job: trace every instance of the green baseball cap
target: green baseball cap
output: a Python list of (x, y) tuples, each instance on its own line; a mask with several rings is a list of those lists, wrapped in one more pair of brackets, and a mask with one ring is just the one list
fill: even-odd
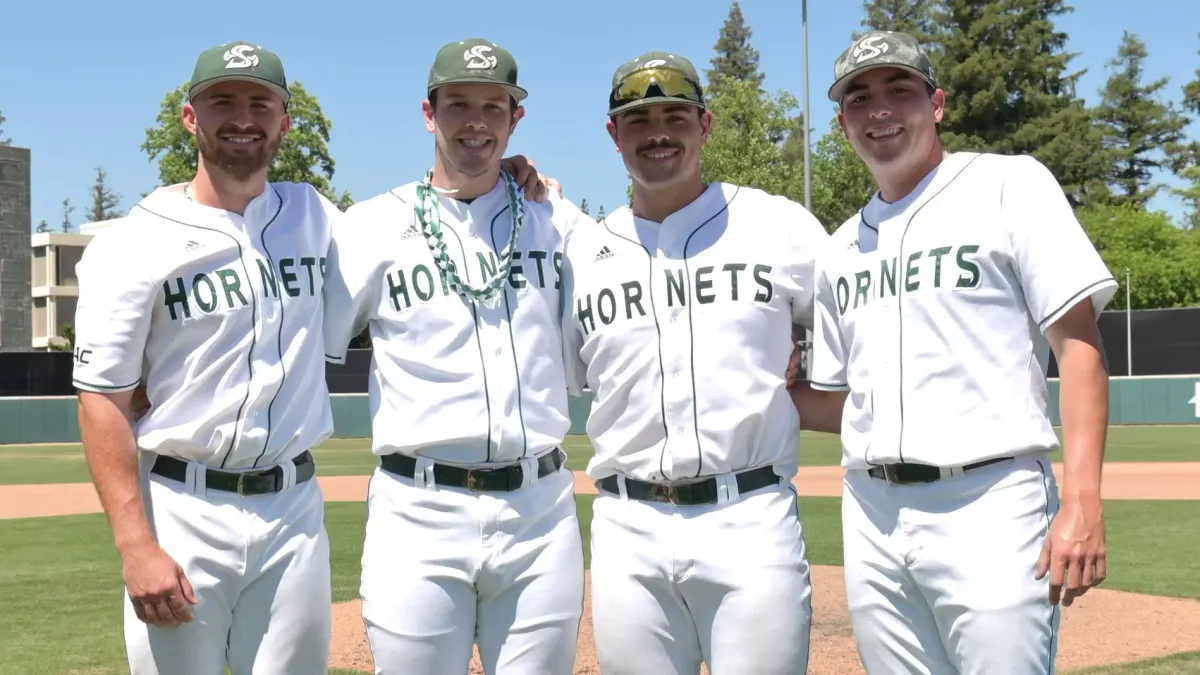
[(190, 100), (205, 89), (220, 82), (235, 80), (257, 83), (273, 91), (282, 97), (285, 103), (290, 99), (284, 67), (279, 57), (272, 52), (250, 42), (232, 42), (211, 48), (201, 53), (196, 62), (188, 94)]
[(621, 65), (613, 74), (609, 98), (608, 113), (610, 117), (633, 108), (659, 103), (680, 102), (706, 108), (703, 91), (696, 69), (688, 59), (679, 55), (660, 51), (652, 51), (641, 55)]
[(840, 55), (835, 64), (835, 81), (827, 94), (831, 101), (839, 102), (845, 90), (858, 75), (873, 69), (885, 67), (902, 69), (913, 73), (931, 85), (937, 87), (933, 66), (927, 53), (916, 38), (906, 33), (886, 31), (874, 31), (858, 39)]
[(527, 98), (527, 91), (518, 85), (518, 67), (515, 59), (510, 52), (490, 41), (478, 37), (449, 43), (440, 49), (430, 70), (427, 95), (433, 92), (437, 87), (457, 83), (495, 84), (505, 87), (518, 102)]

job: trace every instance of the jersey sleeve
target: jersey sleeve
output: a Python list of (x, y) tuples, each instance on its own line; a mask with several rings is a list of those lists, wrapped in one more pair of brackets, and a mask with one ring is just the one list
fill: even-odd
[(796, 289), (792, 304), (792, 322), (810, 329), (814, 329), (814, 305), (816, 281), (816, 267), (817, 261), (828, 246), (830, 236), (814, 215), (802, 206), (794, 204), (795, 215), (789, 233), (790, 240), (789, 260), (790, 274)]
[(144, 352), (149, 336), (156, 298), (160, 285), (159, 281), (146, 276), (144, 265), (130, 264), (136, 248), (124, 235), (114, 230), (109, 230), (91, 239), (75, 268), (79, 291), (75, 317), (75, 352), (73, 370), (73, 384), (78, 390), (101, 393), (113, 393), (131, 390), (140, 385), (143, 373)]
[(1001, 198), (1001, 207), (1015, 261), (1016, 272), (1029, 312), (1043, 333), (1068, 310), (1089, 297), (1098, 318), (1116, 291), (1117, 283), (1075, 216), (1065, 195), (1054, 176), (1042, 163), (1031, 157), (1008, 158), (1013, 164), (1004, 177)]
[(845, 342), (838, 317), (835, 295), (827, 274), (818, 267), (817, 274), (817, 284), (814, 300), (814, 319), (812, 351), (810, 357), (810, 383), (813, 389), (828, 391), (845, 391), (849, 389), (847, 375), (848, 348)]
[(375, 281), (380, 256), (369, 235), (371, 224), (360, 208), (352, 207), (346, 212), (332, 215), (331, 239), (327, 256), (326, 275), (323, 290), (323, 335), (326, 361), (338, 364), (344, 363), (351, 340), (366, 328), (378, 305), (378, 285)]
[(559, 308), (563, 357), (568, 394), (576, 397), (581, 396), (587, 384), (586, 367), (581, 358), (582, 340), (579, 328), (573, 318), (574, 273), (569, 248), (572, 234), (568, 234), (564, 242), (562, 268), (562, 281), (559, 299)]

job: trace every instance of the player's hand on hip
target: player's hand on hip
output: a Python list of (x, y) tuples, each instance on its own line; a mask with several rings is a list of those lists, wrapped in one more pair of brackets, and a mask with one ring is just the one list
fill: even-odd
[(562, 196), (562, 186), (557, 180), (539, 174), (533, 161), (522, 155), (515, 155), (501, 160), (501, 168), (512, 175), (526, 197), (532, 201), (539, 203), (543, 202), (548, 195), (550, 190), (555, 190), (560, 197)]
[(1105, 525), (1099, 497), (1090, 499), (1066, 500), (1053, 522), (1044, 544), (1037, 568), (1037, 580), (1050, 574), (1050, 599), (1052, 604), (1056, 604), (1061, 600), (1063, 606), (1070, 606), (1076, 597), (1082, 596), (1092, 587), (1099, 585), (1106, 577), (1106, 545)]
[(152, 542), (124, 554), (123, 563), (123, 576), (132, 605), (138, 618), (145, 623), (160, 626), (178, 626), (193, 619), (191, 606), (196, 604), (194, 591), (182, 568), (156, 543)]

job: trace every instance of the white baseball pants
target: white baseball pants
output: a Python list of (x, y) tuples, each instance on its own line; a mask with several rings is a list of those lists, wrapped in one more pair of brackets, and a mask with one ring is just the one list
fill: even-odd
[(186, 484), (148, 473), (154, 455), (145, 454), (140, 462), (144, 500), (152, 529), (161, 547), (185, 570), (199, 604), (192, 607), (193, 621), (176, 627), (149, 626), (138, 619), (127, 596), (124, 605), (124, 624), (130, 675), (224, 675), (227, 665), (232, 675), (323, 675), (327, 673), (331, 628), (331, 600), (329, 546), (324, 524), (324, 500), (316, 478), (294, 485), (294, 472), (289, 471), (288, 488), (273, 494), (249, 496), (205, 488), (202, 466), (191, 463)]
[[(477, 645), (486, 675), (572, 675), (584, 592), (583, 552), (571, 472), (564, 467), (515, 491), (470, 493), (465, 489), (424, 484), (377, 469), (370, 482), (361, 582), (362, 610), (377, 675), (467, 675), (473, 645)], [(425, 477), (428, 460), (418, 460), (418, 474)], [(526, 466), (536, 469), (531, 459)]]
[(594, 633), (599, 664), (604, 675), (699, 675), (702, 660), (711, 675), (792, 675), (807, 671), (812, 613), (810, 575), (795, 491), (787, 484), (738, 495), (734, 481), (725, 482), (733, 485), (727, 501), (714, 505), (681, 506), (638, 501), (602, 492), (593, 505), (591, 574)]
[(846, 585), (851, 621), (862, 662), (870, 675), (914, 674), (943, 675), (1052, 675), (1060, 616), (1049, 600), (1049, 575), (1042, 580), (1035, 579), (1037, 563), (1046, 534), (1059, 506), (1057, 483), (1044, 454), (978, 468), (962, 474), (927, 484), (890, 485), (861, 471), (847, 471), (842, 507)]

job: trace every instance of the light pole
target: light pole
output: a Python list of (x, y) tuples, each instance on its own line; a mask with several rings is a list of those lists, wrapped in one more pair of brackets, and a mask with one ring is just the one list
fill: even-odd
[(810, 140), (810, 131), (811, 123), (809, 113), (809, 75), (808, 52), (809, 42), (808, 35), (807, 0), (802, 0), (803, 59), (804, 81), (803, 110), (804, 168), (805, 194), (805, 208), (812, 212), (811, 187)]
[(1127, 341), (1127, 376), (1133, 376), (1132, 363), (1132, 350), (1131, 327), (1131, 276), (1130, 269), (1126, 267), (1126, 297)]

